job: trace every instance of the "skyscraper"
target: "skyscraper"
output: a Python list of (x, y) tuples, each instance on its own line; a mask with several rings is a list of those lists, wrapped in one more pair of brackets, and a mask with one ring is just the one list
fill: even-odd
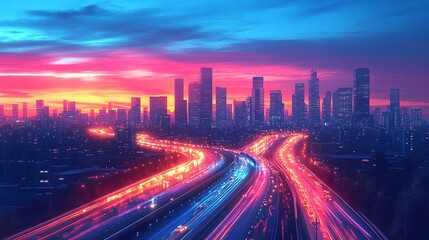
[(12, 119), (16, 121), (17, 119), (18, 121), (19, 115), (18, 117), (19, 112), (19, 108), (18, 104), (12, 104)]
[(75, 116), (77, 111), (76, 106), (76, 102), (72, 101), (71, 101), (69, 102), (68, 103), (68, 112), (73, 116)]
[(391, 131), (399, 129), (401, 125), (400, 108), (400, 90), (398, 89), (390, 89), (390, 112), (389, 123), (390, 129)]
[(264, 123), (264, 88), (263, 81), (264, 81), (263, 77), (253, 77), (252, 82), (252, 105), (251, 107), (252, 113), (251, 117), (252, 125), (259, 126), (263, 125)]
[(148, 107), (144, 107), (143, 110), (143, 125), (146, 126), (149, 124), (149, 114)]
[(244, 101), (238, 101), (234, 100), (234, 123), (235, 127), (241, 128), (245, 128), (246, 126), (246, 102)]
[(189, 95), (188, 109), (189, 115), (188, 113), (189, 119), (189, 126), (193, 128), (199, 128), (201, 123), (200, 119), (201, 111), (201, 103), (200, 99), (201, 93), (201, 84), (197, 83), (190, 83), (188, 87), (189, 89), (188, 93)]
[(187, 124), (187, 102), (184, 98), (184, 79), (182, 78), (176, 78), (174, 81), (174, 100), (175, 98), (174, 106), (175, 104), (174, 117), (175, 125), (178, 127), (185, 127)]
[(131, 102), (130, 109), (128, 115), (128, 122), (131, 124), (140, 124), (141, 120), (141, 98), (137, 97), (133, 97), (131, 98)]
[(157, 96), (155, 97), (150, 97), (150, 107), (149, 112), (150, 118), (149, 120), (152, 127), (164, 129), (169, 126), (169, 117), (167, 114), (167, 97), (165, 96)]
[(63, 111), (61, 112), (66, 113), (68, 110), (68, 100), (63, 100)]
[(0, 118), (3, 118), (4, 116), (4, 105), (0, 105)]
[(233, 104), (227, 104), (227, 124), (230, 125), (232, 124), (233, 118)]
[(411, 110), (411, 126), (414, 128), (422, 126), (422, 108), (418, 107), (412, 107)]
[(223, 87), (216, 87), (216, 127), (218, 128), (222, 128), (226, 126), (227, 124), (227, 89)]
[(354, 116), (355, 122), (359, 125), (367, 126), (369, 122), (370, 102), (370, 72), (369, 68), (358, 68), (354, 70)]
[(246, 127), (250, 127), (252, 124), (252, 98), (251, 96), (247, 96), (246, 99)]
[(126, 109), (120, 108), (121, 109), (117, 109), (117, 121), (116, 121), (118, 125), (125, 125), (127, 122), (127, 113)]
[(281, 127), (284, 123), (284, 105), (282, 101), (282, 95), (281, 90), (271, 90), (270, 93), (270, 99), (269, 118), (270, 126), (273, 127)]
[(336, 121), (339, 125), (346, 126), (351, 126), (352, 122), (352, 115), (353, 111), (352, 106), (352, 95), (353, 89), (351, 88), (338, 88), (334, 93), (333, 101), (334, 111), (334, 116)]
[(23, 115), (22, 116), (23, 120), (27, 120), (28, 116), (28, 107), (27, 102), (23, 102), (22, 104), (23, 108), (23, 113), (22, 111)]
[(311, 77), (309, 81), (309, 122), (314, 125), (319, 125), (320, 123), (320, 104), (319, 83), (319, 79), (317, 78), (317, 74), (316, 70), (311, 72)]
[(36, 100), (36, 115), (38, 118), (42, 118), (43, 117), (44, 109), (44, 100)]
[(295, 92), (292, 96), (292, 114), (294, 121), (298, 123), (302, 123), (304, 121), (305, 117), (305, 109), (304, 94), (305, 88), (304, 83), (296, 83), (295, 86)]
[(213, 79), (212, 74), (212, 68), (201, 68), (200, 77), (200, 84), (201, 92), (200, 97), (201, 109), (200, 120), (201, 128), (206, 130), (211, 128), (212, 122), (212, 83)]
[(322, 121), (324, 125), (329, 125), (331, 122), (331, 93), (332, 92), (328, 91), (325, 93), (325, 97), (323, 98), (322, 107)]

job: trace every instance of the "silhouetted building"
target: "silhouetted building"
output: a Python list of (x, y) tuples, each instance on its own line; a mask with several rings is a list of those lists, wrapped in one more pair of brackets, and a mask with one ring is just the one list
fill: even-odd
[(422, 125), (422, 108), (418, 107), (412, 107), (411, 110), (411, 126), (414, 128), (423, 126)]
[(227, 104), (227, 124), (230, 125), (232, 124), (233, 118), (233, 104)]
[(27, 120), (28, 116), (28, 106), (27, 102), (23, 102), (22, 104), (23, 108), (22, 117), (23, 120)]
[(149, 122), (149, 112), (148, 107), (144, 107), (143, 110), (143, 124), (144, 126), (148, 126)]
[(120, 108), (121, 109), (117, 109), (117, 121), (116, 121), (118, 125), (125, 125), (127, 122), (127, 113), (126, 109)]
[(150, 107), (149, 111), (150, 119), (149, 118), (151, 127), (166, 129), (169, 125), (169, 117), (167, 114), (167, 97), (165, 96), (158, 96), (156, 97), (150, 97)]
[(401, 125), (400, 106), (400, 90), (398, 89), (390, 89), (390, 111), (389, 124), (390, 128), (388, 128), (392, 131), (399, 129)]
[(409, 108), (402, 108), (401, 111), (401, 123), (403, 128), (408, 129), (411, 127), (411, 113)]
[(339, 125), (346, 126), (351, 126), (352, 122), (352, 88), (339, 88), (334, 92), (333, 99), (333, 109), (335, 120)]
[(247, 96), (246, 99), (246, 113), (247, 117), (246, 122), (246, 127), (250, 127), (252, 124), (252, 98), (251, 96)]
[(369, 122), (370, 110), (370, 70), (367, 68), (358, 68), (354, 70), (354, 115), (355, 121), (358, 125), (363, 126), (368, 126)]
[(189, 89), (188, 93), (189, 95), (188, 110), (189, 122), (189, 126), (193, 128), (200, 128), (201, 120), (200, 118), (201, 114), (201, 103), (200, 99), (201, 93), (201, 84), (197, 83), (190, 83), (188, 87)]
[(295, 86), (295, 92), (292, 96), (292, 113), (293, 119), (296, 123), (300, 123), (302, 124), (305, 118), (305, 114), (306, 112), (305, 107), (304, 96), (305, 88), (304, 83), (296, 83)]
[(227, 89), (223, 87), (216, 87), (216, 126), (217, 128), (221, 128), (226, 127), (227, 123)]
[(200, 86), (201, 90), (200, 99), (201, 106), (200, 123), (201, 128), (206, 130), (211, 128), (212, 122), (212, 83), (213, 79), (212, 74), (212, 68), (201, 68), (200, 77)]
[(252, 125), (258, 126), (262, 126), (264, 123), (264, 87), (263, 83), (264, 81), (263, 77), (253, 77), (252, 82), (252, 100), (251, 109), (252, 113), (251, 117)]
[(246, 102), (244, 101), (238, 101), (234, 100), (234, 125), (239, 128), (245, 128), (246, 126)]
[(315, 125), (319, 125), (320, 123), (320, 103), (319, 84), (319, 80), (317, 77), (317, 72), (312, 70), (311, 74), (311, 78), (309, 81), (309, 112), (308, 119), (311, 124)]
[(132, 97), (131, 100), (130, 111), (129, 109), (128, 116), (128, 122), (131, 124), (140, 124), (141, 122), (141, 98), (137, 97)]
[(381, 110), (380, 108), (375, 108), (373, 112), (374, 120), (374, 125), (377, 129), (378, 128), (383, 126), (383, 120)]
[(187, 102), (184, 98), (184, 79), (182, 78), (176, 78), (174, 81), (174, 100), (175, 98), (174, 106), (175, 104), (174, 117), (175, 125), (178, 127), (185, 127), (187, 124)]
[(281, 127), (284, 123), (284, 105), (282, 101), (282, 95), (281, 90), (271, 90), (270, 93), (270, 99), (269, 118), (270, 126), (273, 127)]
[(4, 118), (5, 114), (4, 116), (4, 105), (0, 105), (0, 118)]
[(63, 100), (63, 108), (62, 113), (66, 113), (68, 110), (68, 101), (67, 100)]
[(36, 100), (36, 115), (38, 118), (42, 118), (43, 117), (44, 109), (44, 100)]
[(322, 107), (322, 121), (324, 125), (328, 125), (331, 124), (331, 103), (332, 102), (331, 97), (331, 93), (332, 92), (328, 91), (325, 93), (325, 97), (323, 98)]
[(12, 119), (15, 121), (19, 119), (19, 108), (18, 104), (12, 104)]

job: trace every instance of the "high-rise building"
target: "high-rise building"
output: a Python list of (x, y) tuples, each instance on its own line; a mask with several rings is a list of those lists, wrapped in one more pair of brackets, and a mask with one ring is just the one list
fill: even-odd
[(308, 118), (310, 123), (314, 125), (319, 125), (320, 123), (320, 104), (319, 83), (319, 79), (317, 78), (317, 74), (316, 70), (311, 72), (311, 77), (309, 81), (309, 113)]
[(406, 128), (404, 129), (409, 129), (411, 126), (411, 113), (410, 108), (402, 108), (401, 111), (401, 121), (402, 127)]
[(36, 100), (36, 115), (38, 118), (42, 118), (43, 117), (44, 109), (43, 111), (44, 107), (44, 100)]
[(65, 113), (68, 111), (68, 100), (63, 100), (63, 108), (62, 112)]
[(141, 98), (139, 97), (132, 97), (131, 100), (130, 111), (129, 109), (128, 116), (128, 122), (131, 124), (140, 124), (141, 120)]
[(273, 127), (281, 127), (284, 123), (284, 105), (282, 101), (282, 95), (281, 90), (271, 90), (270, 93), (270, 99), (269, 118), (270, 126)]
[(28, 116), (28, 106), (27, 102), (23, 102), (22, 104), (23, 110), (22, 115), (23, 113), (22, 118), (23, 120), (27, 120)]
[(380, 108), (375, 108), (373, 112), (374, 120), (374, 126), (377, 128), (381, 127), (383, 124), (383, 120), (381, 110)]
[(188, 87), (189, 88), (188, 95), (189, 93), (188, 110), (189, 122), (189, 126), (193, 128), (200, 128), (201, 124), (201, 100), (200, 102), (201, 96), (201, 84), (197, 83), (190, 83)]
[(393, 131), (399, 129), (401, 125), (400, 108), (400, 90), (398, 89), (390, 89), (390, 114), (389, 121), (390, 130)]
[(411, 126), (414, 128), (422, 126), (422, 121), (423, 123), (422, 116), (422, 108), (418, 107), (412, 107), (411, 110)]
[(305, 107), (304, 96), (305, 88), (304, 83), (296, 83), (295, 86), (295, 92), (292, 96), (292, 114), (293, 118), (296, 123), (301, 123), (304, 121), (305, 117), (305, 112), (306, 114)]
[(143, 125), (146, 126), (149, 124), (149, 112), (148, 107), (144, 107), (143, 110)]
[(264, 87), (263, 83), (264, 81), (263, 77), (253, 77), (252, 82), (252, 102), (251, 109), (252, 113), (251, 117), (252, 125), (258, 126), (262, 126), (264, 123)]
[(355, 122), (359, 125), (364, 126), (368, 126), (369, 122), (370, 110), (370, 72), (369, 68), (358, 68), (354, 70), (354, 116)]
[(222, 128), (226, 126), (227, 124), (227, 89), (223, 87), (216, 87), (216, 127), (218, 128)]
[(0, 118), (4, 118), (5, 114), (4, 116), (4, 105), (0, 105)]
[(19, 109), (18, 104), (12, 104), (12, 119), (16, 121), (17, 120), (19, 119), (18, 112), (19, 114)]
[(175, 113), (174, 111), (175, 117), (175, 123), (177, 127), (183, 128), (187, 126), (188, 119), (187, 118), (187, 109), (188, 101), (186, 100), (177, 100), (177, 102), (175, 104)]
[(68, 112), (73, 116), (75, 116), (77, 111), (76, 104), (77, 103), (73, 101), (69, 101), (71, 102), (68, 102)]
[(325, 93), (325, 97), (323, 98), (322, 107), (322, 121), (324, 125), (329, 125), (331, 122), (331, 93), (332, 92), (328, 91)]
[(125, 125), (127, 122), (127, 113), (126, 109), (120, 108), (121, 109), (117, 109), (117, 121), (116, 121), (118, 125)]
[(44, 106), (43, 111), (43, 116), (44, 118), (48, 118), (50, 115), (50, 111), (49, 106)]
[(149, 122), (152, 127), (164, 129), (169, 126), (169, 115), (167, 115), (167, 97), (165, 96), (157, 96), (155, 97), (150, 97), (150, 102), (149, 113), (150, 117)]
[(351, 88), (339, 88), (334, 92), (333, 97), (333, 104), (334, 108), (333, 109), (335, 121), (340, 125), (345, 126), (351, 126), (352, 122), (352, 95), (353, 89)]
[(187, 102), (184, 98), (184, 79), (182, 78), (176, 78), (174, 81), (174, 100), (175, 100), (174, 104), (175, 108), (174, 113), (174, 117), (175, 125), (178, 127), (185, 127), (187, 124)]
[(245, 128), (246, 126), (246, 102), (244, 101), (238, 101), (234, 100), (234, 125), (239, 128)]
[(212, 68), (201, 68), (200, 77), (200, 87), (201, 91), (200, 98), (201, 109), (200, 116), (200, 122), (201, 128), (206, 130), (211, 128), (212, 122), (212, 87), (212, 83), (213, 79), (212, 74)]
[(246, 122), (246, 127), (250, 127), (252, 124), (252, 98), (251, 96), (247, 96), (246, 99), (246, 113), (247, 117)]
[(232, 124), (233, 118), (233, 104), (227, 104), (227, 124), (230, 125)]

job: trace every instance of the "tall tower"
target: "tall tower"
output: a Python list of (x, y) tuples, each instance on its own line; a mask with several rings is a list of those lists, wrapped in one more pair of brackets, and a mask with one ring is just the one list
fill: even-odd
[(320, 123), (320, 105), (319, 84), (319, 79), (317, 78), (317, 74), (316, 70), (311, 72), (311, 77), (309, 81), (309, 120), (311, 124), (315, 125), (319, 125)]
[(150, 97), (150, 106), (149, 113), (150, 117), (149, 122), (150, 120), (150, 125), (153, 127), (165, 129), (169, 123), (169, 119), (167, 113), (167, 97), (165, 96), (158, 96), (156, 97)]
[(302, 123), (304, 121), (305, 117), (305, 111), (304, 92), (305, 87), (304, 83), (296, 83), (295, 86), (295, 92), (292, 96), (292, 114), (294, 121), (298, 123), (298, 122)]
[(132, 124), (139, 124), (141, 121), (141, 99), (138, 97), (132, 97), (131, 100), (131, 104), (128, 116), (128, 122)]
[(189, 116), (189, 126), (193, 128), (200, 128), (201, 124), (200, 118), (201, 112), (201, 99), (200, 101), (201, 95), (201, 84), (194, 82), (195, 83), (190, 83), (188, 87), (189, 88), (188, 92), (189, 96), (188, 108)]
[(216, 127), (218, 128), (222, 128), (226, 126), (227, 124), (227, 89), (223, 87), (216, 87)]
[(251, 117), (252, 123), (253, 125), (260, 126), (264, 124), (264, 87), (263, 83), (264, 81), (263, 77), (253, 77), (252, 82), (252, 104), (251, 109), (252, 113)]
[(18, 104), (12, 104), (12, 119), (16, 121), (17, 120), (19, 119), (18, 112), (19, 114), (19, 109), (17, 108), (19, 108)]
[(342, 126), (351, 126), (352, 122), (352, 115), (353, 111), (352, 106), (352, 95), (353, 89), (351, 88), (339, 88), (334, 92), (333, 97), (333, 104), (334, 108), (333, 109), (335, 121)]
[(28, 107), (27, 102), (23, 102), (22, 104), (23, 108), (23, 113), (22, 111), (23, 115), (21, 116), (23, 116), (23, 120), (27, 120), (28, 116)]
[(369, 124), (370, 102), (370, 72), (369, 68), (358, 68), (354, 70), (354, 117), (357, 124), (365, 126)]
[(400, 111), (400, 90), (398, 89), (390, 89), (390, 107), (389, 105), (390, 111), (389, 122), (390, 130), (392, 130), (392, 131), (400, 128), (401, 124)]
[(270, 99), (269, 118), (270, 126), (273, 127), (281, 127), (284, 123), (284, 105), (282, 102), (282, 95), (281, 90), (271, 90), (270, 93)]
[(331, 93), (332, 92), (328, 91), (325, 93), (325, 97), (323, 98), (322, 107), (322, 120), (323, 124), (327, 125), (330, 124), (331, 120)]
[(38, 99), (40, 100), (36, 100), (36, 115), (38, 118), (42, 118), (43, 117), (44, 109), (44, 100), (42, 100)]
[(206, 130), (211, 128), (212, 122), (212, 83), (213, 79), (212, 72), (212, 68), (201, 68), (200, 76), (201, 94), (200, 99), (201, 97), (200, 103), (201, 101), (201, 113), (200, 118), (201, 124), (201, 128)]
[(184, 79), (182, 78), (176, 78), (174, 81), (174, 95), (175, 103), (174, 101), (175, 110), (174, 108), (175, 121), (175, 125), (178, 127), (183, 127), (187, 125), (187, 102), (184, 98)]

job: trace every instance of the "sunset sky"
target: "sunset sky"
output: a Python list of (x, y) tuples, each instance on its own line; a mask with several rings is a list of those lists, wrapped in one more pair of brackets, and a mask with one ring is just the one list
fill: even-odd
[(228, 87), (228, 101), (242, 100), (251, 93), (251, 77), (255, 75), (264, 76), (266, 93), (272, 89), (281, 89), (288, 111), (295, 82), (307, 83), (314, 58), (316, 69), (319, 73), (321, 97), (326, 90), (334, 91), (338, 87), (353, 87), (353, 67), (367, 67), (371, 68), (371, 105), (385, 107), (388, 103), (389, 88), (400, 88), (402, 106), (422, 106), (425, 117), (429, 118), (429, 1), (343, 1), (294, 1), (276, 0), (216, 1), (212, 0), (162, 1), (109, 0), (99, 1), (27, 1), (3, 1), (0, 10), (0, 104), (5, 104), (7, 114), (12, 103), (29, 102), (29, 108), (35, 108), (35, 99), (44, 99), (47, 105), (60, 110), (61, 100), (66, 99), (78, 102), (77, 106), (87, 112), (89, 108), (100, 108), (113, 101), (113, 107), (129, 107), (130, 97), (135, 96), (142, 97), (142, 105), (148, 105), (149, 95), (169, 95), (169, 106), (173, 111), (173, 78), (185, 77), (185, 84), (198, 80), (199, 67), (213, 67), (214, 85)]

